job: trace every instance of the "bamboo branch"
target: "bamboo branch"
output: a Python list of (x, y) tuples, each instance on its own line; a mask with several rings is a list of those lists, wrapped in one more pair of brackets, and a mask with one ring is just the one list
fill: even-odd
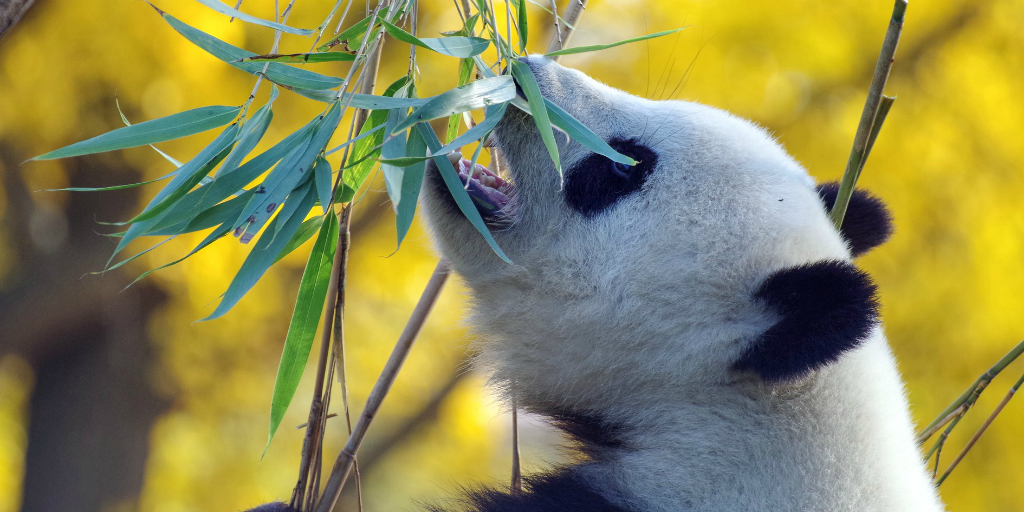
[[(980, 395), (992, 380), (1003, 370), (1024, 352), (1024, 340), (1022, 340), (990, 368), (985, 372), (955, 400), (944, 410), (927, 426), (922, 429), (917, 438), (917, 443), (922, 444), (944, 425), (965, 412), (975, 403)], [(956, 412), (962, 408), (962, 412)]]
[(841, 225), (846, 212), (853, 189), (870, 151), (870, 146), (877, 134), (889, 109), (879, 110), (882, 103), (882, 94), (890, 72), (902, 30), (908, 0), (896, 0), (887, 32), (876, 65), (847, 165), (842, 178), (836, 200), (830, 214), (833, 223), (837, 228)]
[(390, 390), (417, 336), (421, 330), (448, 277), (448, 263), (442, 259), (435, 269), (409, 320), (368, 398), (365, 406), (345, 446), (339, 455), (333, 467), (320, 500), (315, 508), (315, 512), (329, 512), (334, 508), (345, 482), (352, 471), (356, 455), (370, 424), (377, 415), (384, 399)]
[(943, 474), (936, 482), (935, 486), (940, 486), (966, 455), (973, 447), (989, 426), (1013, 397), (1024, 382), (1024, 375), (1022, 375), (1010, 389), (994, 410), (979, 428)]

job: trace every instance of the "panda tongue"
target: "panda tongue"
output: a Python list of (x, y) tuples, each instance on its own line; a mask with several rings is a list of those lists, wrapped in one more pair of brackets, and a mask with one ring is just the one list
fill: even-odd
[(460, 153), (450, 153), (449, 158), (458, 171), (460, 179), (465, 186), (468, 193), (483, 214), (493, 214), (503, 209), (508, 202), (508, 194), (512, 186), (485, 167), (479, 164), (473, 166), (472, 162), (461, 157)]

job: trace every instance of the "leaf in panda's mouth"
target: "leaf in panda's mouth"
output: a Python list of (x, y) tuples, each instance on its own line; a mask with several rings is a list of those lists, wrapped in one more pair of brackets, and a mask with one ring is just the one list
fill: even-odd
[(480, 164), (473, 165), (471, 161), (462, 157), (460, 153), (454, 152), (447, 155), (457, 171), (460, 179), (479, 210), (484, 216), (497, 214), (503, 210), (509, 201), (509, 196), (514, 187), (495, 173)]

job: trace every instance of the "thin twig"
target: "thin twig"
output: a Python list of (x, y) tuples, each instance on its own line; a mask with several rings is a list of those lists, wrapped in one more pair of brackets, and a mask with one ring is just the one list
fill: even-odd
[[(979, 428), (939, 479), (935, 483), (936, 486), (940, 486), (957, 466), (959, 463), (973, 447), (993, 421), (1001, 412), (1024, 382), (1024, 375), (1022, 375), (1011, 388), (989, 416)], [(936, 459), (936, 466), (939, 464)]]
[(521, 463), (519, 443), (518, 426), (518, 405), (515, 396), (514, 386), (511, 400), (512, 422), (511, 436), (512, 438), (512, 461), (511, 494), (521, 494), (523, 490)]
[(421, 330), (448, 277), (448, 264), (443, 259), (436, 267), (407, 324), (393, 350), (382, 372), (368, 398), (365, 406), (345, 446), (339, 455), (333, 467), (320, 500), (315, 509), (316, 512), (329, 512), (334, 508), (345, 482), (353, 468), (356, 454), (365, 436), (369, 426), (379, 411), (384, 399), (392, 386), (417, 336)]
[(918, 443), (922, 444), (943, 426), (955, 417), (955, 411), (963, 407), (965, 411), (972, 406), (985, 388), (999, 373), (1020, 356), (1024, 351), (1024, 340), (1022, 340), (990, 368), (985, 372), (955, 400), (945, 409), (927, 426), (922, 429), (917, 438)]
[[(268, 60), (264, 65), (263, 69), (256, 75), (257, 79), (253, 88), (244, 106), (242, 114), (242, 118), (247, 114), (249, 107), (255, 98), (256, 94), (270, 64)], [(291, 13), (295, 0), (291, 0), (285, 9), (283, 13), (278, 13), (277, 1), (275, 0), (275, 20), (284, 25)], [(274, 41), (270, 53), (272, 54), (277, 52), (282, 34), (281, 30), (275, 30)], [(241, 4), (240, 0), (237, 5)]]
[(890, 21), (876, 65), (854, 141), (846, 169), (842, 178), (836, 200), (831, 210), (830, 215), (834, 225), (838, 228), (842, 224), (854, 186), (868, 155), (869, 142), (872, 136), (872, 132), (877, 133), (884, 116), (878, 117), (882, 94), (888, 78), (903, 27), (907, 0), (896, 0)]

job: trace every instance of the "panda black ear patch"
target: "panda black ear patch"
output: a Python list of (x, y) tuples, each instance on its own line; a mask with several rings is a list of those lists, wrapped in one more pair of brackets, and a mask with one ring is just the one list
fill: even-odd
[(764, 333), (752, 342), (734, 366), (735, 370), (755, 372), (767, 382), (779, 382), (799, 379), (814, 370), (837, 360), (841, 354), (858, 346), (866, 338), (877, 321), (878, 305), (875, 296), (876, 289), (868, 276), (848, 262), (838, 261), (823, 261), (781, 270), (771, 275), (760, 285), (753, 298), (778, 315), (780, 319)]
[[(893, 230), (891, 217), (884, 203), (879, 199), (855, 187), (841, 229), (841, 234), (849, 243), (853, 257), (857, 257), (886, 241), (891, 235)], [(839, 184), (834, 181), (817, 186), (817, 192), (829, 212), (834, 205), (838, 194)]]

